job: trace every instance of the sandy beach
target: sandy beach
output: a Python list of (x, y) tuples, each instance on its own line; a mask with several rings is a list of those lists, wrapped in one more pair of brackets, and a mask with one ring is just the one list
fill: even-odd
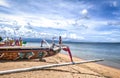
[[(60, 67), (56, 67), (42, 70), (38, 70), (25, 72), (13, 73), (12, 74), (0, 75), (0, 78), (120, 78), (120, 70), (118, 69), (113, 68), (101, 65), (94, 63), (86, 63), (88, 64), (73, 65)], [(67, 62), (70, 62), (69, 57), (70, 56), (62, 54), (58, 54), (52, 57), (45, 58), (46, 60), (46, 62), (39, 62), (38, 59), (27, 60), (19, 61), (0, 61), (1, 62), (0, 65), (0, 71), (5, 70), (20, 68), (30, 67), (35, 66), (39, 66), (51, 64), (55, 64)], [(73, 58), (75, 62), (82, 61), (81, 59), (75, 57)]]

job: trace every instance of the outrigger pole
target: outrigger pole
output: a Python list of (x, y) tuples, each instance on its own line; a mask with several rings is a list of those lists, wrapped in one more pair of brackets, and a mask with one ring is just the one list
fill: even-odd
[(88, 60), (86, 61), (74, 62), (75, 63), (71, 62), (58, 64), (53, 64), (41, 66), (37, 66), (26, 68), (22, 68), (18, 69), (8, 70), (0, 71), (0, 75), (7, 74), (15, 73), (19, 72), (23, 72), (36, 70), (40, 70), (54, 67), (66, 66), (69, 65), (81, 64), (94, 62), (104, 61), (100, 59), (95, 59), (97, 60)]

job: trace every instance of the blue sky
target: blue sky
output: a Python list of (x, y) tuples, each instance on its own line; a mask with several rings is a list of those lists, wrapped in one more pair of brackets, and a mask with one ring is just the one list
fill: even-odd
[[(15, 37), (17, 32), (17, 36), (28, 37), (42, 37), (46, 38), (48, 37), (57, 36), (61, 35), (63, 38), (76, 40), (81, 41), (87, 41), (104, 42), (108, 41), (109, 42), (120, 42), (120, 0), (0, 0), (0, 31), (1, 29), (0, 35), (4, 36), (3, 35), (3, 31), (6, 35), (6, 36), (10, 36), (10, 34)], [(16, 29), (17, 31), (14, 30)]]

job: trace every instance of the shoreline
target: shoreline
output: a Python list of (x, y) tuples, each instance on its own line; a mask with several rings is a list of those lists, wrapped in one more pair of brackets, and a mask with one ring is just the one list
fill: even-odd
[[(0, 78), (10, 78), (12, 75), (12, 78), (25, 78), (23, 77), (28, 78), (109, 78), (107, 77), (112, 78), (120, 78), (120, 70), (118, 69), (117, 69), (103, 65), (98, 64), (94, 63), (87, 63), (85, 64), (75, 65), (59, 67), (49, 68), (44, 70), (40, 70), (24, 72), (8, 74), (4, 75), (0, 75)], [(0, 65), (0, 70), (6, 70), (11, 69), (22, 68), (36, 66), (51, 64), (54, 64), (66, 62), (70, 62), (69, 56), (64, 54), (60, 54), (62, 53), (58, 54), (54, 56), (45, 58), (47, 62), (40, 62), (36, 59), (30, 60), (19, 61), (15, 61), (1, 62)], [(74, 62), (81, 61), (83, 60), (77, 57), (73, 57)]]
[(96, 63), (107, 67), (108, 67), (120, 70), (120, 67), (112, 65), (108, 65), (106, 61), (105, 63)]
[[(120, 71), (120, 66), (110, 65), (109, 66), (110, 62), (109, 64), (103, 59), (105, 61), (100, 62), (96, 62), (96, 64), (98, 64), (108, 67), (116, 69), (119, 69)], [(84, 59), (77, 56), (73, 56), (73, 57), (83, 60), (87, 60), (89, 59)], [(61, 54), (67, 55), (69, 54), (65, 54), (63, 53)], [(90, 59), (88, 60), (92, 60), (94, 59)]]

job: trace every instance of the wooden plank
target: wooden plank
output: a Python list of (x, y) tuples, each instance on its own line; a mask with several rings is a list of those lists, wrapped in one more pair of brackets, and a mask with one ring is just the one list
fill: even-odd
[(97, 60), (90, 60), (77, 62), (72, 63), (72, 62), (65, 63), (57, 64), (53, 64), (41, 66), (37, 66), (26, 68), (22, 68), (18, 69), (8, 70), (0, 71), (0, 75), (7, 74), (15, 73), (20, 72), (24, 72), (28, 71), (39, 70), (53, 67), (57, 67), (70, 65), (81, 64), (94, 62), (104, 61), (100, 59), (95, 59)]

